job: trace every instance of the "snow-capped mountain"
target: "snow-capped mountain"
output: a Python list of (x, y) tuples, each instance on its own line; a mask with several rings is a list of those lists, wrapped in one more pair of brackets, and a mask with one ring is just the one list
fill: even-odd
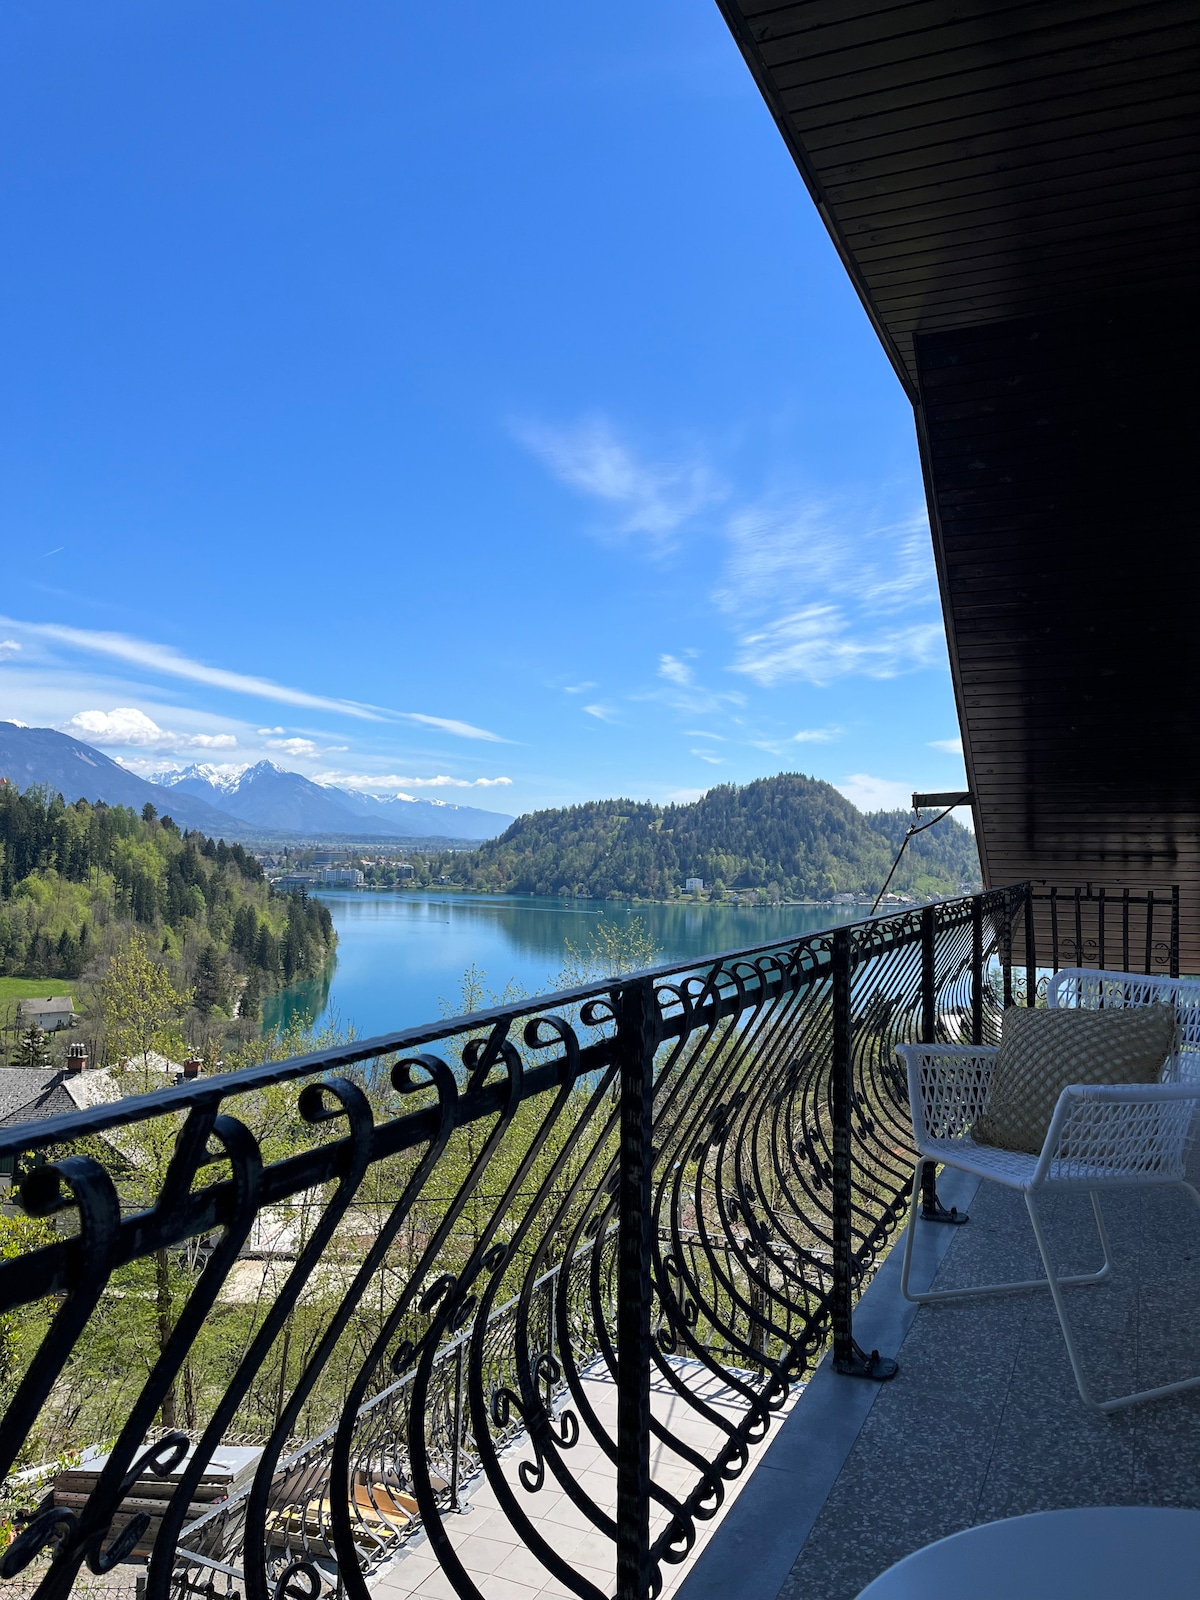
[(198, 764), (156, 776), (157, 783), (227, 810), (264, 829), (311, 834), (363, 834), (381, 837), (483, 839), (499, 836), (513, 820), (510, 816), (438, 800), (423, 800), (400, 794), (384, 798), (317, 783), (266, 760), (251, 766)]

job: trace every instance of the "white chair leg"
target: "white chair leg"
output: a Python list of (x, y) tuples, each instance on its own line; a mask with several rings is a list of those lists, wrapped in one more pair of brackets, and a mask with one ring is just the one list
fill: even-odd
[[(982, 1296), (1018, 1293), (1052, 1286), (1047, 1278), (981, 1285), (939, 1291), (909, 1292), (909, 1275), (913, 1238), (919, 1200), (919, 1186), (921, 1163), (918, 1163), (906, 1237), (901, 1283), (902, 1294), (910, 1301), (922, 1304), (934, 1304)], [(1102, 1265), (1093, 1272), (1070, 1275), (1055, 1279), (1055, 1286), (1070, 1287), (1101, 1283), (1111, 1275), (1112, 1267), (1108, 1237), (1096, 1193), (1090, 1192), (1103, 1254)], [(1042, 1255), (1044, 1264), (1047, 1256), (1043, 1249)]]
[(918, 1160), (914, 1170), (908, 1224), (906, 1229), (901, 1280), (901, 1291), (904, 1298), (913, 1302), (919, 1302), (922, 1297), (909, 1293), (909, 1279), (913, 1246), (920, 1200), (922, 1172), (925, 1162)]
[[(1027, 1191), (1025, 1197), (1028, 1211), (1041, 1256), (1080, 1397), (1089, 1409), (1106, 1415), (1134, 1404), (1158, 1398), (1200, 1386), (1200, 1375), (1169, 1384), (1104, 1401), (1095, 1401), (1084, 1373), (1061, 1288), (1075, 1280), (1057, 1277), (1032, 1192)], [(1091, 1196), (1094, 1210), (1104, 1243), (1105, 1263), (1102, 1273), (1109, 1271), (1109, 1254), (1107, 1238), (1097, 1196), (1093, 1190)], [(1193, 1189), (1193, 1195), (1200, 1204), (1200, 1198)]]

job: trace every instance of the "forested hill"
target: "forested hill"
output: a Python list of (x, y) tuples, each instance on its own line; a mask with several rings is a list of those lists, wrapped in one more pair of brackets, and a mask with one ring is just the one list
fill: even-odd
[(328, 909), (316, 901), (276, 895), (265, 880), (259, 863), (240, 846), (182, 831), (148, 804), (140, 815), (127, 807), (64, 802), (61, 796), (36, 788), (19, 793), (15, 785), (0, 780), (0, 975), (72, 979), (96, 970), (135, 930), (143, 934), (179, 987), (193, 990), (198, 1010), (223, 1009), (240, 990), (242, 1016), (251, 1016), (258, 996), (284, 983), (318, 974), (337, 943)]
[[(837, 893), (875, 893), (882, 886), (910, 816), (903, 812), (864, 815), (830, 784), (803, 775), (786, 773), (742, 786), (719, 785), (695, 803), (665, 807), (624, 800), (602, 801), (522, 816), (503, 835), (473, 851), (440, 858), (439, 869), (451, 882), (477, 890), (542, 894), (574, 893), (666, 899), (681, 892), (688, 876), (700, 878), (717, 893), (765, 889), (771, 898), (827, 899)], [(930, 896), (958, 893), (961, 883), (980, 884), (979, 863), (973, 834), (949, 818), (913, 840), (891, 886), (896, 892)]]

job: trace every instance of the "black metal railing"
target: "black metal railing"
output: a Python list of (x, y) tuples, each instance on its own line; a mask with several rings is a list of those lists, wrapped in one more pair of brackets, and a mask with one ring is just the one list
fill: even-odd
[(1174, 978), (1180, 975), (1180, 893), (1178, 885), (1138, 890), (1087, 883), (1066, 888), (1038, 883), (1027, 885), (1021, 919), (1023, 924), (1022, 950), (1026, 972), (1026, 995), (1032, 1001), (1038, 968), (1054, 971), (1074, 966), (1160, 974)]
[[(686, 965), (671, 966), (0, 1132), (0, 1155), (18, 1159), (23, 1232), (0, 1265), (0, 1358), (8, 1362), (0, 1463), (16, 1534), (0, 1559), (0, 1579), (53, 1600), (144, 1560), (147, 1598), (367, 1596), (367, 1577), (419, 1533), (460, 1596), (485, 1597), (488, 1580), (472, 1572), (455, 1514), (467, 1498), (485, 1495), (548, 1575), (585, 1600), (645, 1600), (668, 1564), (684, 1560), (782, 1406), (831, 1343), (838, 1370), (880, 1379), (895, 1365), (854, 1343), (853, 1307), (903, 1217), (913, 1164), (905, 1085), (892, 1050), (906, 1039), (994, 1041), (1013, 990), (1011, 955), (1030, 902), (1023, 884)], [(594, 1538), (587, 1564), (573, 1564), (538, 1508), (556, 1498)], [(53, 1478), (86, 1447), (102, 1450), (85, 1504), (54, 1503)], [(237, 1444), (254, 1446), (246, 1473), (204, 1504), (205, 1473)]]

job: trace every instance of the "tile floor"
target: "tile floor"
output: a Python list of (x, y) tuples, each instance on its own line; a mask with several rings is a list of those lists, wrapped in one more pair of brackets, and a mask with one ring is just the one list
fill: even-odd
[[(469, 1511), (447, 1518), (447, 1528), (459, 1559), (487, 1600), (546, 1600), (573, 1595), (526, 1547), (500, 1507), (495, 1492), (483, 1477), (468, 1489)], [(516, 1475), (521, 1461), (534, 1459), (525, 1439), (518, 1439), (504, 1454), (505, 1475), (533, 1521), (537, 1533), (603, 1596), (611, 1595), (614, 1586), (613, 1543), (587, 1520), (551, 1476), (535, 1495), (523, 1490)], [(438, 1565), (424, 1536), (419, 1534), (371, 1583), (377, 1600), (454, 1600), (455, 1591)], [(652, 1413), (687, 1445), (707, 1458), (715, 1455), (724, 1436), (718, 1422), (706, 1420), (663, 1379), (652, 1385)], [(585, 1435), (571, 1452), (574, 1477), (607, 1514), (615, 1513), (615, 1469), (602, 1450)], [(744, 1485), (763, 1444), (752, 1451), (749, 1470), (727, 1487), (726, 1500), (715, 1517), (699, 1526), (696, 1544), (685, 1563), (666, 1568), (662, 1600), (669, 1600)], [(742, 1413), (733, 1393), (704, 1373), (698, 1364), (680, 1362), (677, 1367), (692, 1393), (699, 1392), (716, 1415), (737, 1421)], [(654, 1440), (650, 1467), (655, 1481), (669, 1491), (686, 1492), (695, 1481), (695, 1471), (667, 1444)], [(596, 1375), (585, 1378), (588, 1397), (603, 1428), (615, 1435), (616, 1391), (608, 1377)], [(651, 1539), (667, 1524), (666, 1511), (652, 1514)], [(793, 1391), (784, 1411), (793, 1405), (799, 1391)]]

